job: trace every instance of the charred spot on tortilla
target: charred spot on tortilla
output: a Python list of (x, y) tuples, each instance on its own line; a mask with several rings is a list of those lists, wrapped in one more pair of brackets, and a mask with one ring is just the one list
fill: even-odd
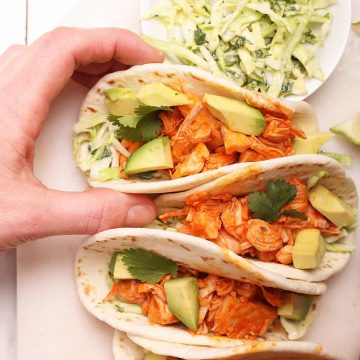
[(201, 259), (206, 262), (209, 261), (214, 260), (214, 258), (212, 257), (205, 256), (201, 256)]
[(84, 271), (83, 273), (80, 266), (77, 266), (76, 276), (78, 277), (85, 276), (85, 275)]
[(205, 82), (207, 81), (203, 78), (196, 75), (191, 72), (190, 75), (191, 77), (197, 81), (201, 82)]
[(180, 248), (181, 247), (186, 250), (190, 252), (191, 252), (191, 249), (190, 249), (184, 245), (182, 244), (180, 244)]
[(91, 291), (91, 286), (90, 284), (86, 284), (83, 289), (83, 290), (85, 294), (85, 295), (89, 296)]

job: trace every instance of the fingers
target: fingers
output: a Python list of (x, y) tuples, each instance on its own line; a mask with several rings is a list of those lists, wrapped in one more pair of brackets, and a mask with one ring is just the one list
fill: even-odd
[[(114, 62), (129, 65), (141, 64), (151, 62), (159, 62), (163, 60), (163, 55), (157, 50), (145, 43), (140, 37), (129, 31), (116, 28), (90, 29), (60, 28), (46, 34), (26, 49), (26, 59), (16, 75), (22, 82), (14, 83), (11, 96), (16, 97), (22, 92), (21, 108), (27, 108), (27, 114), (37, 114), (30, 123), (25, 115), (23, 124), (25, 131), (35, 138), (38, 136), (43, 121), (53, 100), (63, 88), (77, 68), (83, 72), (89, 70), (92, 75), (95, 67), (89, 67), (90, 64), (97, 63), (97, 64)], [(25, 94), (20, 90), (27, 89)], [(106, 66), (99, 70), (106, 70)]]
[(84, 66), (79, 66), (79, 68), (75, 71), (82, 73), (92, 75), (104, 75), (110, 72), (111, 72), (128, 69), (130, 66), (111, 60), (111, 61), (104, 63), (94, 63)]
[(102, 64), (92, 64), (85, 66), (80, 66), (78, 70), (73, 73), (72, 79), (77, 82), (89, 88), (93, 87), (100, 79), (103, 76), (108, 73), (118, 71), (125, 70), (129, 68), (129, 66), (116, 62), (113, 61)]
[(0, 57), (0, 70), (5, 67), (8, 66), (15, 61), (15, 59), (19, 57), (23, 52), (26, 48), (26, 45), (15, 44), (6, 49), (6, 50)]
[(94, 189), (79, 193), (72, 193), (52, 191), (48, 190), (47, 201), (47, 219), (48, 235), (65, 234), (92, 234), (109, 228), (126, 227), (138, 227), (146, 225), (153, 221), (156, 215), (156, 211), (154, 206), (150, 199), (145, 196), (139, 195), (130, 195), (119, 193), (115, 191), (103, 189)]
[(148, 224), (153, 221), (156, 215), (156, 211), (153, 203), (148, 197), (140, 195), (129, 195), (106, 189), (94, 189), (83, 192), (65, 192), (49, 190), (41, 185), (22, 182), (6, 181), (2, 180), (0, 190), (0, 208), (1, 212), (0, 223), (1, 230), (0, 237), (0, 250), (15, 246), (28, 241), (49, 236), (58, 235), (83, 234), (93, 234), (106, 229), (121, 227), (140, 227)]
[[(113, 60), (126, 65), (135, 65), (154, 62), (163, 62), (163, 54), (143, 41), (139, 36), (130, 31), (116, 28), (105, 28), (101, 29), (90, 29), (80, 30), (74, 40), (72, 51), (72, 55), (77, 65), (87, 65), (95, 62), (101, 63)], [(65, 31), (73, 31), (73, 29), (66, 29)]]

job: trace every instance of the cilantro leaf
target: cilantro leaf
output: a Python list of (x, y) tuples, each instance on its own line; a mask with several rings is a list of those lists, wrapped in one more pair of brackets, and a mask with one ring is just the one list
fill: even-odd
[(119, 125), (118, 118), (119, 120), (119, 116), (109, 113), (107, 115), (107, 120), (115, 126)]
[(120, 125), (126, 127), (136, 128), (139, 122), (143, 119), (151, 114), (155, 116), (158, 111), (169, 111), (173, 110), (169, 107), (163, 106), (158, 107), (154, 106), (141, 105), (134, 110), (135, 114), (125, 115), (120, 115), (108, 114), (107, 119), (114, 125)]
[(254, 218), (262, 219), (268, 222), (273, 222), (277, 220), (279, 216), (278, 211), (275, 209), (273, 204), (267, 194), (262, 192), (256, 192), (249, 195), (249, 208), (252, 213)]
[(157, 137), (160, 133), (162, 122), (156, 117), (150, 117), (152, 118), (144, 117), (139, 123), (136, 128), (127, 127), (123, 126), (118, 126), (117, 131), (116, 129), (115, 136), (119, 139), (124, 139), (133, 141), (137, 142), (142, 140), (147, 142)]
[(297, 191), (295, 186), (286, 182), (285, 180), (277, 180), (268, 182), (267, 187), (267, 194), (270, 199), (275, 206), (280, 209), (286, 204), (295, 198)]
[[(288, 203), (295, 198), (297, 191), (296, 187), (293, 185), (288, 183), (284, 180), (277, 180), (273, 181), (270, 181), (267, 183), (266, 192), (256, 192), (249, 195), (249, 208), (252, 213), (253, 217), (264, 220), (271, 223), (277, 220), (281, 216), (280, 212), (282, 207)], [(305, 214), (298, 213), (291, 210), (290, 213), (295, 215), (292, 217), (299, 217)]]
[(161, 280), (164, 275), (169, 274), (176, 276), (178, 269), (178, 265), (173, 261), (161, 256), (143, 249), (127, 249), (122, 252), (123, 255), (122, 259), (123, 263), (127, 266), (128, 270), (132, 276), (139, 280), (146, 282), (155, 283)]
[(119, 119), (118, 120), (121, 126), (127, 127), (136, 128), (138, 124), (141, 120), (142, 119), (141, 116), (137, 115), (126, 115), (119, 117)]
[(136, 127), (135, 129), (133, 128), (120, 126), (116, 129), (115, 134), (116, 138), (120, 139), (124, 139), (133, 141), (137, 142), (142, 140), (142, 137), (141, 134), (137, 131)]
[(161, 127), (162, 123), (156, 114), (160, 111), (172, 111), (171, 107), (163, 106), (160, 107), (141, 105), (135, 109), (135, 114), (131, 115), (118, 116), (112, 114), (108, 114), (107, 119), (116, 127), (115, 136), (119, 139), (123, 139), (135, 141), (145, 141), (147, 142), (153, 139), (160, 134)]
[(285, 210), (280, 214), (282, 215), (291, 217), (298, 218), (305, 221), (309, 219), (308, 218), (305, 214), (294, 209), (287, 209), (289, 210)]
[(151, 114), (142, 119), (139, 124), (137, 128), (139, 131), (143, 140), (147, 142), (153, 139), (159, 135), (161, 130), (162, 122), (159, 118), (154, 116)]
[(107, 119), (109, 121), (114, 125), (117, 126), (122, 126), (126, 127), (135, 128), (137, 127), (137, 125), (141, 119), (141, 116), (135, 114), (131, 115), (125, 115), (119, 116), (112, 114), (108, 114)]

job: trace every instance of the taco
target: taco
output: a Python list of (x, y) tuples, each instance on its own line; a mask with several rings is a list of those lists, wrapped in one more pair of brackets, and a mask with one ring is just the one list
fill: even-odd
[(259, 360), (271, 359), (274, 360), (313, 360), (317, 359), (330, 360), (341, 360), (342, 358), (320, 345), (309, 342), (300, 341), (294, 342), (257, 342), (245, 343), (241, 346), (230, 348), (213, 348), (201, 346), (193, 346), (163, 342), (126, 334), (122, 332), (115, 330), (113, 338), (113, 346), (114, 360), (157, 360), (206, 359)]
[(351, 251), (354, 251), (353, 235), (356, 224), (357, 194), (354, 182), (348, 177), (339, 163), (332, 159), (321, 155), (297, 155), (291, 157), (260, 162), (243, 168), (206, 184), (185, 192), (161, 195), (155, 201), (160, 213), (159, 220), (153, 226), (195, 236), (199, 238), (208, 240), (241, 256), (248, 262), (261, 268), (290, 278), (308, 281), (323, 281), (341, 270), (349, 260)]
[(74, 129), (74, 152), (78, 167), (87, 175), (90, 186), (108, 188), (131, 193), (160, 193), (182, 191), (207, 182), (241, 167), (243, 163), (287, 156), (296, 153), (316, 153), (323, 143), (334, 135), (316, 134), (317, 128), (316, 116), (310, 106), (303, 102), (296, 102), (285, 105), (264, 95), (246, 90), (225, 79), (216, 77), (206, 72), (188, 66), (148, 64), (106, 75), (89, 92), (81, 108), (79, 120)]
[(78, 293), (83, 304), (90, 313), (114, 328), (130, 334), (161, 341), (192, 345), (218, 347), (242, 346), (245, 341), (284, 341), (298, 339), (305, 334), (313, 319), (316, 299), (327, 289), (323, 283), (312, 283), (296, 280), (290, 280), (257, 267), (230, 251), (204, 240), (195, 241), (194, 237), (175, 232), (153, 229), (124, 228), (104, 231), (86, 240), (80, 247), (77, 253), (76, 266)]

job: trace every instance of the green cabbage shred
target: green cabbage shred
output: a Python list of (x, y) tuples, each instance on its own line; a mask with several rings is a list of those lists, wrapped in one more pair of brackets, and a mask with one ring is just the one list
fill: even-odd
[(198, 0), (168, 0), (156, 2), (150, 12), (144, 16), (143, 20), (158, 19), (165, 27), (167, 34), (167, 40), (161, 40), (145, 35), (144, 40), (166, 53), (171, 60), (210, 71), (217, 75), (226, 76), (241, 86), (277, 97), (289, 95), (307, 95), (305, 80), (309, 78), (324, 80), (324, 75), (315, 54), (322, 45), (330, 30), (333, 17), (329, 7), (337, 1), (331, 0)]

